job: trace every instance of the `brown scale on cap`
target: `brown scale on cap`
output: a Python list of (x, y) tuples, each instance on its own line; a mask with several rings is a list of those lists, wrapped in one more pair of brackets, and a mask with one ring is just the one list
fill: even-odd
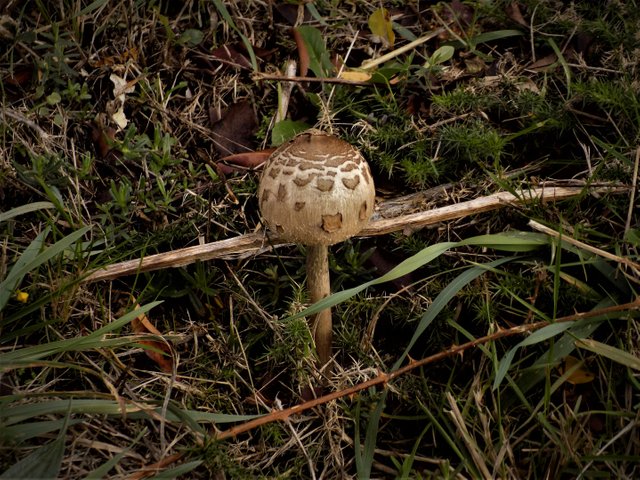
[(330, 245), (344, 240), (358, 233), (366, 224), (373, 213), (375, 191), (368, 165), (358, 150), (345, 141), (318, 130), (310, 130), (299, 135), (276, 150), (268, 159), (260, 183), (259, 191), (260, 207), (264, 221), (271, 229), (280, 233), (284, 238), (297, 243)]

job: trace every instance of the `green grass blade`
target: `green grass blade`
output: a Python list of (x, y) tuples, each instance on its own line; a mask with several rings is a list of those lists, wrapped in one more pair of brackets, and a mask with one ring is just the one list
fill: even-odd
[(168, 480), (177, 478), (190, 472), (202, 464), (204, 460), (198, 460), (194, 461), (191, 461), (170, 469), (168, 469), (150, 478), (159, 480), (164, 479)]
[(41, 202), (36, 202), (14, 208), (6, 212), (0, 213), (0, 223), (20, 215), (43, 209), (52, 209), (56, 207), (50, 202), (43, 201)]
[(498, 365), (492, 388), (494, 390), (496, 390), (502, 382), (512, 363), (518, 349), (525, 346), (532, 345), (545, 341), (558, 335), (568, 329), (574, 326), (575, 322), (563, 322), (549, 325), (532, 333), (529, 337), (520, 342), (509, 351), (501, 360)]
[(107, 4), (109, 0), (96, 0), (84, 8), (79, 12), (78, 17), (81, 17), (87, 15), (100, 8)]
[(438, 295), (422, 317), (412, 337), (404, 351), (392, 368), (393, 371), (400, 367), (413, 346), (428, 327), (437, 316), (444, 309), (451, 299), (455, 297), (464, 287), (490, 269), (495, 268), (503, 264), (514, 260), (517, 257), (506, 257), (489, 263), (485, 265), (476, 266), (465, 271), (448, 284)]
[(124, 449), (112, 458), (92, 471), (87, 474), (84, 478), (84, 480), (98, 480), (107, 477), (107, 475), (112, 468), (119, 463), (119, 462), (129, 451), (132, 447), (138, 443), (140, 439), (148, 433), (148, 429), (145, 428), (139, 433), (133, 441), (130, 446)]
[(320, 14), (315, 6), (312, 2), (308, 2), (307, 4), (306, 2), (306, 7), (309, 12), (316, 21), (320, 24), (324, 26), (328, 25), (324, 17)]
[[(561, 359), (572, 353), (576, 349), (575, 340), (591, 336), (600, 325), (608, 319), (618, 318), (621, 314), (608, 314), (589, 319), (588, 321), (579, 321), (567, 332), (558, 340), (554, 343), (553, 347), (541, 355), (540, 358), (533, 363), (528, 374), (522, 378), (518, 380), (518, 385), (524, 394), (545, 378), (548, 365), (553, 365), (561, 361)], [(606, 299), (595, 306), (594, 309), (599, 309), (612, 306), (614, 303), (611, 299)], [(628, 315), (633, 315), (634, 312), (628, 312)]]
[[(0, 423), (4, 426), (14, 425), (34, 417), (66, 413), (68, 411), (75, 414), (121, 415), (125, 412), (130, 418), (140, 417), (149, 418), (147, 413), (160, 414), (162, 409), (152, 404), (125, 404), (124, 408), (116, 401), (108, 399), (73, 399), (71, 400), (52, 400), (43, 402), (5, 406), (0, 411)], [(262, 415), (238, 415), (202, 412), (191, 410), (183, 410), (181, 415), (188, 415), (192, 421), (200, 423), (212, 423), (221, 424), (248, 421)], [(181, 417), (169, 410), (165, 418), (171, 422), (181, 422)]]
[(68, 235), (43, 251), (29, 261), (24, 263), (20, 263), (19, 267), (14, 266), (11, 271), (0, 285), (0, 311), (4, 308), (13, 290), (26, 274), (60, 254), (77, 241), (89, 231), (91, 227), (87, 226), (80, 229)]
[(517, 346), (522, 347), (532, 345), (543, 342), (558, 335), (573, 326), (576, 322), (563, 322), (559, 323), (551, 324), (536, 331), (520, 342)]
[(1, 475), (0, 479), (54, 479), (58, 478), (64, 453), (65, 443), (64, 438), (58, 437), (57, 439), (36, 449), (30, 454), (12, 466)]
[[(456, 441), (457, 435), (451, 433), (450, 428), (447, 428), (449, 423), (447, 419), (443, 417), (441, 411), (436, 412), (439, 418), (437, 418), (431, 410), (419, 400), (418, 405), (426, 414), (431, 424), (448, 445), (453, 453), (466, 465), (468, 464), (466, 457), (463, 453), (461, 447)], [(446, 425), (442, 425), (444, 421)], [(438, 419), (442, 419), (442, 422)]]
[(258, 72), (257, 60), (253, 47), (246, 36), (242, 33), (236, 25), (228, 11), (226, 7), (221, 0), (213, 0), (214, 5), (225, 21), (240, 37), (250, 57), (250, 61), (254, 72)]
[(40, 345), (18, 349), (7, 353), (3, 353), (0, 357), (0, 366), (4, 367), (16, 362), (36, 361), (48, 356), (69, 351), (80, 351), (101, 348), (112, 347), (135, 343), (137, 337), (106, 339), (101, 338), (106, 334), (121, 328), (126, 325), (139, 315), (148, 311), (163, 302), (156, 301), (138, 308), (126, 314), (122, 317), (83, 337), (74, 338), (51, 342)]
[[(21, 368), (29, 367), (33, 363), (37, 363), (38, 366), (42, 365), (41, 359), (65, 352), (73, 351), (78, 352), (105, 348), (110, 349), (127, 346), (137, 346), (140, 339), (138, 336), (123, 337), (104, 339), (99, 339), (83, 337), (47, 343), (42, 345), (37, 345), (16, 350), (11, 352), (0, 355), (0, 368), (4, 369)], [(141, 344), (139, 348), (145, 348)]]
[(489, 42), (511, 37), (518, 36), (522, 36), (525, 34), (519, 30), (510, 30), (499, 30), (480, 34), (472, 38), (469, 43), (476, 45)]
[(5, 307), (14, 290), (18, 286), (25, 274), (19, 275), (16, 273), (19, 272), (33, 261), (36, 257), (41, 249), (45, 238), (51, 229), (46, 228), (29, 244), (13, 266), (5, 279), (0, 284), (0, 311)]
[(303, 311), (289, 317), (284, 321), (290, 321), (299, 318), (311, 315), (345, 301), (371, 286), (393, 280), (407, 274), (428, 263), (457, 244), (451, 242), (447, 242), (434, 245), (427, 247), (417, 254), (405, 260), (384, 275), (378, 278), (355, 287), (335, 293), (311, 306)]
[(356, 453), (360, 458), (357, 474), (358, 480), (368, 480), (371, 476), (371, 472), (373, 464), (379, 424), (386, 402), (386, 398), (388, 394), (388, 389), (385, 389), (380, 399), (371, 413), (367, 426), (364, 446), (361, 452), (359, 442), (355, 445)]
[(475, 236), (465, 240), (458, 242), (456, 246), (476, 246), (511, 252), (530, 252), (542, 246), (549, 244), (550, 240), (546, 235), (537, 233), (527, 232), (513, 231), (497, 234), (490, 234)]
[(492, 387), (493, 390), (496, 390), (502, 382), (506, 375), (513, 362), (514, 357), (518, 350), (518, 347), (513, 347), (505, 354), (498, 364), (494, 380)]
[[(490, 269), (494, 269), (503, 264), (514, 260), (515, 257), (505, 257), (484, 265), (476, 266), (468, 269), (447, 285), (439, 294), (422, 317), (409, 343), (400, 357), (392, 367), (392, 371), (400, 367), (413, 346), (428, 327), (449, 302), (453, 298), (468, 284)], [(377, 404), (369, 419), (365, 439), (364, 452), (359, 452), (359, 442), (356, 443), (356, 454), (359, 478), (369, 478), (371, 471), (379, 423), (384, 407), (387, 389)]]
[(579, 339), (581, 340), (576, 340), (575, 345), (580, 348), (590, 351), (634, 370), (640, 370), (640, 358), (623, 350), (591, 339)]
[(393, 280), (412, 272), (430, 262), (448, 250), (460, 246), (487, 246), (501, 250), (515, 252), (527, 252), (544, 245), (549, 245), (549, 239), (545, 235), (525, 232), (515, 232), (509, 233), (477, 236), (458, 242), (444, 242), (427, 247), (411, 257), (407, 258), (383, 276), (347, 290), (335, 293), (304, 310), (285, 319), (287, 321), (311, 315), (345, 301), (371, 286)]
[(38, 448), (21, 460), (13, 465), (0, 476), (0, 478), (15, 479), (30, 479), (34, 478), (41, 479), (56, 479), (59, 475), (65, 448), (65, 436), (68, 426), (70, 418), (70, 401), (66, 402), (66, 416), (63, 421), (58, 437), (53, 441)]
[(552, 38), (548, 38), (548, 43), (551, 47), (558, 58), (558, 62), (562, 65), (566, 80), (567, 84), (567, 91), (571, 91), (572, 79), (572, 75), (571, 70), (562, 52), (556, 43)]
[[(62, 420), (40, 421), (41, 422), (26, 423), (10, 426), (4, 426), (0, 432), (0, 439), (4, 442), (20, 443), (35, 437), (38, 437), (51, 432), (58, 431), (64, 426), (66, 419), (60, 419)], [(81, 423), (85, 420), (77, 419), (67, 421), (68, 425), (72, 425)]]

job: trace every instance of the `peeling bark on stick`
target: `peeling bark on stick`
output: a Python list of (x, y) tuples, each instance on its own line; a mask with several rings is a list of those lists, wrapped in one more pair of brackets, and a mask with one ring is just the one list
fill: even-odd
[[(428, 205), (424, 210), (408, 214), (386, 217), (389, 212), (402, 211), (397, 201), (392, 200), (380, 203), (373, 218), (358, 236), (371, 236), (382, 235), (402, 230), (414, 231), (429, 225), (460, 218), (509, 206), (520, 205), (536, 201), (544, 203), (568, 199), (585, 193), (586, 188), (590, 194), (617, 194), (629, 192), (629, 188), (625, 186), (608, 186), (588, 187), (583, 186), (546, 186), (518, 192), (517, 196), (509, 192), (500, 192), (487, 196), (438, 208), (429, 209)], [(266, 236), (263, 232), (258, 232), (206, 244), (190, 247), (114, 264), (94, 272), (85, 278), (85, 282), (114, 279), (123, 276), (167, 268), (176, 268), (200, 261), (216, 259), (236, 259), (258, 254), (287, 243), (270, 234)], [(423, 194), (406, 197), (407, 209), (417, 209), (415, 198)]]

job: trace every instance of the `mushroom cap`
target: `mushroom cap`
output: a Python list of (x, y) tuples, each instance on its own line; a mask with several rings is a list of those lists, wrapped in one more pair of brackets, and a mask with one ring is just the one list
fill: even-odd
[(262, 216), (267, 226), (285, 240), (308, 245), (331, 245), (342, 241), (356, 234), (366, 225), (374, 210), (375, 196), (374, 182), (367, 162), (357, 149), (345, 141), (316, 129), (311, 129), (300, 134), (277, 149), (266, 162), (258, 190), (259, 204)]

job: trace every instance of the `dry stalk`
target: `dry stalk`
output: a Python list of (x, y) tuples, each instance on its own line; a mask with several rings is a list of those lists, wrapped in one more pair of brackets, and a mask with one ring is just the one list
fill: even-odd
[[(394, 214), (400, 209), (396, 200), (383, 201), (379, 204), (372, 220), (360, 233), (360, 237), (383, 235), (398, 231), (414, 231), (429, 225), (490, 211), (509, 206), (520, 205), (536, 201), (544, 203), (563, 200), (583, 194), (587, 187), (589, 193), (628, 193), (628, 187), (613, 185), (591, 187), (581, 186), (544, 186), (522, 191), (515, 195), (509, 192), (500, 192), (475, 199), (432, 209), (428, 208), (409, 214)], [(263, 231), (239, 236), (215, 242), (180, 249), (114, 264), (94, 272), (85, 278), (85, 282), (114, 279), (119, 277), (166, 268), (175, 268), (202, 261), (243, 257), (259, 253), (287, 243), (274, 236), (267, 242)], [(415, 197), (408, 196), (405, 201), (410, 206), (414, 205)]]
[(254, 81), (266, 80), (286, 82), (305, 83), (317, 83), (338, 84), (360, 86), (367, 86), (374, 87), (375, 83), (349, 80), (337, 77), (319, 77), (297, 76), (258, 73), (253, 76)]

